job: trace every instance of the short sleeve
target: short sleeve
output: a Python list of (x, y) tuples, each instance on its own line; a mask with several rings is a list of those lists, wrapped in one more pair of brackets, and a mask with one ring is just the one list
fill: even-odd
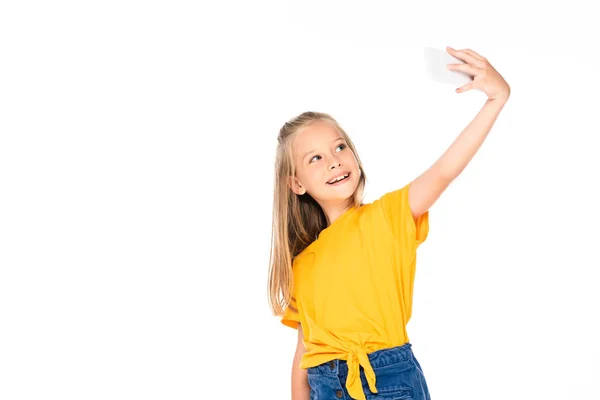
[(383, 212), (384, 216), (394, 235), (398, 240), (407, 245), (412, 245), (415, 249), (426, 240), (429, 230), (429, 210), (416, 219), (413, 218), (409, 202), (409, 191), (410, 183), (401, 188), (387, 193), (379, 199), (379, 203)]
[(281, 322), (285, 325), (298, 330), (298, 323), (300, 322), (297, 305), (295, 298), (291, 297), (290, 303), (286, 309), (284, 314), (281, 319)]

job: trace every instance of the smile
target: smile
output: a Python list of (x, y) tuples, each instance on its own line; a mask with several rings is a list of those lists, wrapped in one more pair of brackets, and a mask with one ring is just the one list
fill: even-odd
[(327, 182), (327, 184), (332, 185), (336, 185), (341, 183), (339, 182), (345, 182), (349, 176), (351, 174), (349, 173), (345, 173), (347, 174), (343, 174)]

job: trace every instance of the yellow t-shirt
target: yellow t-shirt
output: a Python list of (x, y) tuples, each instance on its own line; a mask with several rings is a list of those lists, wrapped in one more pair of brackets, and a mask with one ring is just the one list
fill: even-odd
[(429, 230), (428, 211), (415, 220), (412, 216), (408, 200), (409, 183), (402, 188), (387, 193), (373, 202), (348, 210), (320, 232), (318, 238), (293, 259), (294, 284), (291, 304), (298, 312), (289, 307), (280, 320), (283, 324), (296, 329), (298, 322), (302, 325), (306, 350), (299, 364), (299, 368), (308, 368), (337, 358), (348, 361), (348, 374), (346, 386), (352, 398), (365, 399), (359, 373), (359, 365), (363, 366), (371, 391), (376, 392), (374, 372), (366, 355), (377, 350), (403, 345), (409, 341), (406, 326), (411, 317), (417, 248), (426, 238)]

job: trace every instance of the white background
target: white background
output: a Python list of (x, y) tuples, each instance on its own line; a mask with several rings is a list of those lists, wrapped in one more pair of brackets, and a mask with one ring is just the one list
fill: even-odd
[(453, 86), (433, 82), (426, 76), (423, 46), (469, 48), (485, 56), (510, 84), (512, 95), (477, 155), (430, 210), (430, 236), (419, 249), (412, 319), (407, 327), (415, 354), (424, 370), (433, 399), (600, 399), (600, 332), (598, 172), (599, 94), (597, 38), (600, 34), (591, 2), (575, 1), (555, 7), (546, 2), (410, 2), (372, 1), (216, 2), (15, 2), (0, 5), (0, 399), (288, 399), (296, 331), (282, 325), (267, 307), (267, 283), (276, 136), (284, 122), (305, 110), (322, 111), (334, 116), (355, 142), (368, 178), (367, 202), (408, 183), (435, 161), (476, 114), (487, 98), (479, 91), (456, 94)]

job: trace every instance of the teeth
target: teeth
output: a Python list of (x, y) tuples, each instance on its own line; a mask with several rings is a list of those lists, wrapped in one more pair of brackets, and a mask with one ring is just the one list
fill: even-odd
[(349, 175), (347, 174), (340, 176), (336, 178), (331, 181), (328, 182), (330, 183), (334, 183), (347, 177)]

